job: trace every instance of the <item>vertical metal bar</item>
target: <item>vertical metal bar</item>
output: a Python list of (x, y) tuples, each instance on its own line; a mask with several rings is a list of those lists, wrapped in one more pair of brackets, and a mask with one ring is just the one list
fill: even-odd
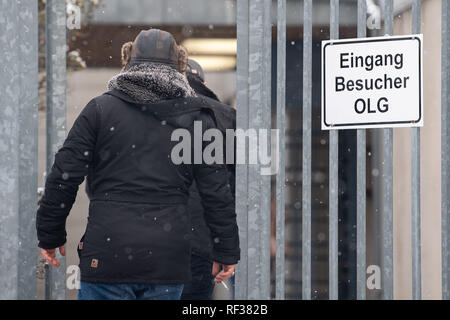
[[(264, 0), (263, 5), (263, 39), (262, 57), (263, 61), (262, 80), (262, 123), (261, 128), (267, 130), (267, 141), (266, 150), (270, 153), (271, 143), (270, 135), (271, 131), (271, 92), (271, 79), (272, 57), (271, 53), (272, 49), (272, 23), (271, 14), (272, 0)], [(260, 172), (261, 194), (261, 209), (260, 213), (261, 217), (261, 230), (260, 235), (261, 253), (261, 299), (265, 299), (269, 300), (271, 295), (270, 288), (270, 240), (271, 232), (271, 175)], [(260, 148), (263, 142), (259, 140)]]
[[(383, 208), (383, 192), (382, 187), (383, 179), (382, 174), (372, 175), (371, 180), (372, 198), (370, 223), (365, 225), (369, 228), (372, 235), (371, 240), (368, 244), (370, 248), (371, 255), (370, 260), (372, 265), (381, 266), (383, 265), (383, 234), (382, 230), (383, 224), (383, 218), (382, 214)], [(370, 158), (370, 164), (372, 168), (380, 168), (380, 164), (382, 163), (383, 151), (383, 130), (376, 129), (371, 131), (370, 140), (372, 152)], [(367, 292), (369, 298), (378, 300), (382, 298), (383, 290), (371, 290)], [(377, 29), (368, 30), (369, 36), (381, 36), (383, 30)], [(383, 19), (380, 15), (378, 18)]]
[[(389, 128), (383, 130), (383, 257), (383, 298), (386, 300), (393, 299), (393, 129)], [(384, 4), (385, 6), (384, 11), (385, 15), (384, 19), (385, 23), (385, 34), (389, 35), (393, 35), (393, 0), (385, 0)]]
[(277, 7), (277, 128), (279, 132), (277, 162), (278, 160), (278, 173), (276, 183), (276, 256), (275, 262), (276, 266), (276, 278), (275, 299), (280, 300), (285, 299), (285, 208), (285, 143), (286, 121), (285, 108), (286, 80), (286, 0), (278, 0)]
[[(357, 300), (366, 300), (366, 129), (359, 129), (357, 132)], [(358, 37), (366, 37), (366, 17), (367, 9), (366, 0), (358, 0)]]
[[(264, 37), (264, 26), (263, 19), (264, 11), (263, 0), (249, 0), (249, 97), (249, 114), (252, 115), (249, 119), (249, 128), (259, 130), (263, 125), (263, 108), (261, 107), (263, 103), (263, 79), (264, 69), (263, 65)], [(248, 183), (249, 181), (248, 195), (249, 200), (248, 211), (248, 299), (261, 299), (262, 291), (262, 279), (261, 240), (260, 236), (262, 223), (261, 192), (261, 167), (258, 163), (254, 164), (250, 163), (248, 171)], [(258, 149), (256, 145), (249, 143), (249, 154), (258, 154)]]
[(312, 0), (304, 0), (304, 7), (303, 45), (303, 127), (302, 160), (302, 170), (303, 174), (302, 181), (302, 300), (311, 300), (311, 150), (312, 138), (311, 134), (312, 124), (311, 118), (312, 72)]
[[(412, 215), (411, 219), (412, 227), (412, 278), (412, 296), (414, 300), (421, 300), (421, 223), (420, 200), (421, 193), (420, 190), (420, 128), (411, 128), (411, 199)], [(412, 10), (412, 33), (416, 34), (420, 33), (421, 15), (421, 0), (414, 0)]]
[(442, 39), (442, 49), (441, 57), (442, 61), (441, 74), (442, 89), (441, 96), (441, 133), (441, 165), (442, 175), (441, 179), (442, 223), (442, 278), (442, 299), (450, 300), (450, 234), (449, 230), (450, 226), (450, 139), (449, 135), (450, 133), (448, 128), (450, 119), (450, 6), (449, 2), (442, 0), (442, 17), (441, 21), (442, 25), (441, 35)]
[(44, 268), (45, 275), (44, 284), (44, 299), (46, 300), (50, 300), (52, 299), (51, 295), (52, 289), (51, 291), (52, 283), (52, 273), (50, 273), (50, 265), (46, 262), (45, 261)]
[(0, 201), (2, 208), (0, 219), (0, 283), (1, 287), (0, 294), (0, 299), (18, 299), (18, 272), (19, 258), (18, 254), (19, 244), (18, 228), (19, 224), (19, 202), (18, 198), (19, 190), (19, 151), (18, 147), (19, 141), (19, 99), (21, 92), (20, 88), (19, 67), (20, 62), (16, 53), (20, 45), (17, 30), (20, 26), (18, 16), (19, 11), (17, 1), (0, 0), (0, 28), (2, 32), (0, 39), (0, 51), (2, 58), (2, 75), (0, 79), (1, 92), (0, 97), (0, 150), (2, 154), (0, 158)]
[(37, 203), (37, 170), (38, 154), (37, 150), (38, 122), (38, 6), (36, 1), (19, 1), (18, 6), (19, 29), (18, 30), (20, 44), (19, 51), (20, 84), (21, 92), (19, 100), (19, 184), (19, 258), (18, 271), (19, 275), (18, 284), (18, 299), (35, 299), (37, 295), (37, 281), (36, 277), (37, 259), (37, 245), (35, 220)]
[[(331, 130), (329, 138), (329, 300), (338, 300), (338, 240), (339, 242), (338, 233), (338, 152), (339, 130)], [(330, 39), (339, 39), (339, 0), (330, 0)]]
[[(249, 62), (249, 30), (248, 26), (249, 20), (249, 0), (238, 0), (237, 3), (237, 95), (237, 128), (247, 130), (249, 121), (248, 88), (249, 76), (248, 72)], [(235, 283), (235, 298), (239, 300), (248, 298), (247, 286), (248, 280), (248, 236), (247, 232), (248, 226), (248, 167), (246, 164), (236, 163), (236, 209), (239, 231), (241, 254), (241, 262), (237, 265)], [(239, 153), (247, 154), (246, 149), (240, 150), (237, 145), (236, 155), (236, 159), (240, 158)]]
[[(66, 3), (62, 0), (47, 0), (46, 5), (46, 39), (47, 97), (47, 103), (46, 107), (47, 117), (47, 160), (46, 164), (47, 172), (50, 172), (54, 160), (54, 156), (57, 151), (63, 144), (66, 134)], [(49, 271), (53, 280), (50, 295), (51, 299), (58, 300), (65, 299), (65, 282), (66, 268), (65, 257), (60, 256), (58, 251), (58, 259), (61, 265), (58, 268), (50, 267)]]
[(2, 32), (0, 39), (0, 53), (3, 59), (2, 74), (0, 78), (0, 106), (0, 151), (2, 155), (0, 159), (0, 201), (2, 208), (0, 219), (0, 287), (0, 299), (36, 299), (36, 280), (37, 244), (35, 237), (35, 222), (37, 179), (37, 74), (37, 2), (27, 1), (20, 2), (1, 0), (0, 5), (0, 28)]

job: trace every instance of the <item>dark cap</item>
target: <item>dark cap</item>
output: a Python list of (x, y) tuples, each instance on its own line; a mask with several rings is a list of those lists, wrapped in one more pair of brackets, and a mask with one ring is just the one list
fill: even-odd
[(178, 59), (179, 55), (177, 43), (170, 33), (158, 29), (142, 30), (134, 41), (132, 46), (131, 53), (130, 65), (149, 62), (154, 62), (167, 64), (176, 68), (178, 64)]
[(202, 68), (199, 63), (194, 60), (190, 59), (189, 58), (188, 63), (187, 73), (190, 73), (194, 75), (197, 75), (201, 80), (203, 82), (205, 81), (205, 77), (204, 72)]

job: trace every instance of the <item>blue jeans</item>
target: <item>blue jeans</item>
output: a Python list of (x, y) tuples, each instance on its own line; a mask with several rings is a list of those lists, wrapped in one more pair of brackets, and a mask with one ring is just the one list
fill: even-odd
[(85, 282), (81, 281), (81, 287), (78, 293), (78, 300), (179, 300), (183, 289), (183, 284), (171, 285), (147, 284), (115, 284), (99, 283)]
[(214, 280), (212, 273), (212, 262), (199, 256), (193, 254), (191, 257), (191, 274), (192, 278), (189, 283), (185, 284), (181, 298), (181, 300), (211, 300), (213, 291), (215, 285)]

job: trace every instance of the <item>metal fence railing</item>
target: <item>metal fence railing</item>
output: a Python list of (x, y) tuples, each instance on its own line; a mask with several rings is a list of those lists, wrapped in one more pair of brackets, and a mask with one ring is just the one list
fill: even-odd
[[(238, 51), (237, 88), (238, 127), (246, 129), (256, 124), (258, 128), (264, 127), (264, 123), (258, 120), (254, 123), (255, 105), (261, 106), (265, 113), (271, 97), (262, 95), (264, 87), (260, 77), (264, 77), (265, 63), (272, 64), (264, 59), (272, 49), (263, 45), (272, 39), (272, 32), (261, 33), (267, 23), (265, 8), (271, 4), (271, 0), (238, 0), (237, 5)], [(237, 184), (237, 209), (241, 231), (243, 258), (237, 270), (236, 298), (267, 298), (267, 280), (270, 276), (268, 271), (263, 272), (255, 262), (266, 263), (267, 248), (247, 237), (264, 230), (269, 208), (253, 206), (254, 185), (260, 183), (260, 178), (252, 174), (253, 167), (239, 164)], [(279, 132), (277, 161), (279, 165), (274, 191), (276, 203), (275, 229), (276, 249), (274, 268), (274, 298), (284, 300), (286, 292), (285, 242), (286, 144), (286, 0), (277, 0), (276, 114), (276, 126)], [(303, 85), (298, 89), (303, 91), (302, 118), (302, 158), (301, 267), (302, 299), (311, 299), (312, 285), (311, 252), (311, 184), (311, 157), (312, 123), (311, 118), (312, 64), (313, 0), (303, 0)], [(450, 102), (450, 22), (450, 6), (447, 1), (442, 1), (442, 284), (443, 299), (449, 299), (450, 263), (448, 227), (450, 217), (449, 190), (449, 152), (448, 125)], [(393, 128), (377, 129), (382, 138), (382, 234), (382, 299), (394, 299), (394, 293), (393, 166)], [(366, 299), (367, 261), (367, 224), (366, 129), (359, 129), (356, 133), (356, 275), (356, 299)], [(339, 235), (338, 231), (339, 219), (339, 130), (331, 130), (329, 134), (329, 176), (328, 264), (329, 268), (328, 299), (339, 299)], [(412, 299), (422, 299), (421, 250), (420, 128), (411, 128), (411, 237)], [(384, 35), (394, 35), (394, 0), (384, 0), (383, 5)], [(366, 37), (367, 23), (367, 0), (357, 0), (357, 37)], [(330, 39), (339, 39), (339, 0), (330, 0)], [(412, 5), (412, 19), (411, 34), (421, 33), (422, 0), (413, 0)], [(267, 122), (265, 128), (271, 128)]]
[[(276, 157), (278, 170), (272, 185), (270, 175), (262, 175), (260, 164), (237, 164), (236, 209), (240, 231), (241, 259), (236, 271), (235, 299), (285, 299), (287, 290), (286, 231), (287, 131), (286, 95), (288, 63), (286, 50), (287, 40), (287, 0), (277, 0), (274, 8), (272, 0), (236, 0), (238, 51), (237, 78), (237, 125), (241, 130), (278, 128), (277, 140), (267, 139), (266, 150), (270, 150), (270, 144), (276, 144), (279, 151)], [(37, 1), (14, 1), (0, 0), (0, 55), (4, 58), (0, 80), (0, 287), (0, 299), (36, 299), (36, 268), (37, 256), (35, 228), (37, 177), (38, 82)], [(302, 17), (302, 88), (301, 131), (301, 186), (301, 224), (299, 256), (301, 260), (301, 298), (307, 300), (313, 298), (312, 231), (314, 222), (312, 181), (313, 117), (313, 12), (315, 1), (303, 0)], [(66, 12), (65, 1), (47, 0), (46, 28), (47, 116), (47, 171), (52, 162), (55, 152), (62, 143), (66, 133)], [(442, 299), (450, 299), (450, 135), (448, 124), (450, 117), (450, 4), (442, 0), (441, 48), (441, 145)], [(382, 259), (382, 299), (394, 299), (394, 266), (393, 129), (384, 129), (370, 129), (382, 135), (382, 194), (380, 206), (382, 213), (381, 255)], [(367, 136), (370, 130), (358, 129), (356, 136), (356, 299), (366, 299), (367, 289), (367, 198)], [(328, 299), (339, 299), (339, 148), (340, 130), (331, 130), (329, 134), (328, 201)], [(420, 128), (411, 128), (411, 236), (412, 298), (422, 299), (421, 216)], [(46, 267), (45, 295), (47, 299), (65, 299), (66, 271), (64, 258), (60, 256), (61, 268)], [(340, 0), (330, 0), (330, 39), (339, 39), (339, 22)], [(366, 37), (367, 0), (357, 0), (357, 37)], [(394, 0), (384, 0), (384, 34), (394, 34)], [(412, 0), (412, 34), (421, 32), (422, 0)], [(272, 8), (276, 9), (276, 68), (272, 68)], [(271, 236), (273, 230), (276, 250), (273, 262), (271, 258)], [(237, 149), (248, 157), (255, 150)], [(272, 122), (272, 105), (275, 105), (276, 121)], [(277, 204), (272, 216), (272, 197)], [(273, 91), (272, 77), (277, 81)], [(275, 94), (276, 104), (272, 100), (272, 90)]]

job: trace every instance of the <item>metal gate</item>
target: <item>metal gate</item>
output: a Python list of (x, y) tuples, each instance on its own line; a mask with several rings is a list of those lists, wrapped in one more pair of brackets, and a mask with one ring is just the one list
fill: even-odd
[[(276, 253), (273, 267), (274, 283), (271, 287), (270, 252), (268, 241), (270, 233), (270, 180), (258, 174), (258, 167), (254, 165), (237, 165), (237, 210), (241, 241), (242, 259), (236, 271), (236, 299), (284, 299), (286, 292), (285, 284), (287, 271), (285, 254), (286, 188), (286, 66), (286, 33), (286, 0), (278, 0), (276, 12), (277, 20), (276, 77), (276, 123), (271, 124), (271, 79), (272, 0), (237, 0), (238, 61), (237, 74), (237, 101), (238, 127), (243, 129), (276, 128), (280, 131), (277, 143), (279, 147), (279, 170), (275, 178), (276, 212)], [(304, 0), (303, 5), (303, 86), (297, 89), (303, 92), (302, 118), (301, 265), (301, 299), (311, 299), (312, 287), (311, 249), (312, 199), (311, 174), (312, 132), (312, 37), (313, 0)], [(450, 62), (450, 6), (447, 1), (442, 1), (442, 150), (442, 299), (449, 299), (449, 250), (448, 225), (450, 211), (449, 206), (449, 157), (448, 116), (450, 105)], [(372, 129), (382, 134), (382, 156), (383, 170), (382, 193), (382, 299), (394, 299), (393, 215), (393, 129), (384, 129)], [(366, 183), (366, 130), (359, 129), (357, 133), (356, 159), (356, 292), (357, 299), (366, 299), (367, 268), (366, 263)], [(329, 182), (328, 257), (329, 265), (328, 288), (328, 299), (338, 299), (338, 263), (339, 259), (338, 244), (338, 200), (338, 155), (339, 131), (333, 129), (329, 134)], [(422, 299), (421, 259), (420, 164), (420, 128), (411, 128), (411, 191), (412, 299)], [(367, 0), (357, 0), (357, 37), (366, 37), (367, 23)], [(394, 35), (394, 0), (382, 1), (384, 20), (384, 34)], [(339, 39), (339, 0), (330, 0), (330, 39)], [(422, 0), (413, 0), (412, 5), (412, 17), (411, 34), (421, 33), (421, 18)]]
[[(276, 159), (279, 170), (275, 176), (260, 175), (260, 165), (239, 164), (237, 168), (236, 207), (240, 232), (242, 258), (236, 271), (235, 299), (285, 299), (287, 270), (285, 253), (286, 189), (286, 68), (291, 66), (286, 64), (286, 0), (277, 0), (277, 29), (276, 68), (272, 68), (272, 18), (274, 14), (271, 0), (237, 0), (238, 65), (237, 70), (237, 126), (242, 129), (279, 129), (277, 140), (268, 140), (267, 145), (276, 144), (279, 149)], [(0, 82), (0, 197), (1, 208), (0, 223), (0, 299), (34, 299), (36, 294), (36, 267), (37, 257), (35, 233), (37, 174), (37, 1), (18, 1), (0, 0), (0, 51), (3, 61)], [(312, 195), (312, 118), (313, 0), (303, 0), (303, 86), (297, 90), (302, 90), (301, 231), (301, 297), (306, 300), (312, 298)], [(47, 168), (51, 163), (54, 153), (65, 137), (65, 65), (66, 35), (65, 0), (47, 0)], [(450, 170), (450, 142), (448, 128), (450, 105), (450, 3), (442, 0), (442, 57), (441, 78), (442, 130), (441, 140), (442, 246), (442, 299), (450, 299)], [(394, 299), (393, 223), (393, 129), (373, 129), (382, 132), (383, 141), (382, 224), (382, 299)], [(338, 234), (339, 180), (339, 131), (329, 131), (329, 164), (328, 183), (329, 187), (328, 258), (329, 263), (328, 292), (329, 299), (338, 299), (339, 238)], [(366, 217), (366, 130), (357, 130), (356, 241), (357, 299), (365, 299), (367, 275), (366, 254), (367, 250)], [(420, 129), (414, 128), (411, 132), (411, 173), (412, 297), (420, 300), (422, 291), (421, 263), (420, 160)], [(46, 280), (46, 299), (65, 299), (65, 263), (59, 269), (49, 268)], [(330, 0), (330, 39), (339, 39), (339, 0)], [(384, 0), (384, 34), (394, 34), (394, 0)], [(357, 0), (358, 16), (358, 37), (366, 37), (367, 0)], [(420, 33), (422, 0), (413, 0), (411, 33)], [(276, 116), (272, 117), (271, 77), (276, 78)], [(275, 234), (276, 249), (274, 263), (271, 262), (271, 236)], [(271, 217), (272, 193), (276, 204), (275, 217)]]

